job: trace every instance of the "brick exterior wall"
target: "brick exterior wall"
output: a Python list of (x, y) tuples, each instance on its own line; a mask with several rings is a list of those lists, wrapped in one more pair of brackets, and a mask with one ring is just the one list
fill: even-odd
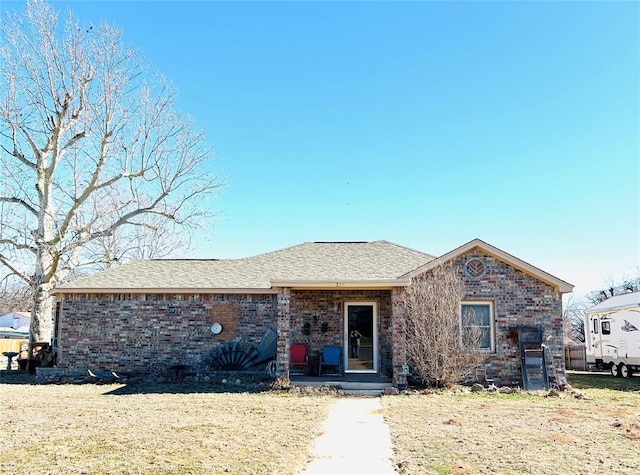
[(403, 365), (407, 363), (406, 356), (406, 331), (404, 315), (405, 308), (404, 305), (403, 288), (394, 288), (392, 294), (392, 351), (392, 379), (394, 384), (398, 387), (405, 387), (407, 383), (407, 375), (402, 371)]
[[(376, 302), (378, 315), (378, 342), (379, 370), (381, 374), (391, 375), (392, 367), (392, 336), (391, 313), (391, 290), (291, 290), (291, 306), (290, 313), (291, 317), (290, 344), (305, 344), (312, 358), (320, 352), (324, 345), (335, 345), (343, 348), (344, 330), (344, 302)], [(308, 324), (309, 334), (305, 334), (305, 324)]]
[[(237, 341), (256, 347), (268, 329), (276, 330), (276, 295), (226, 295), (110, 294), (78, 295), (70, 294), (64, 296), (60, 321), (60, 340), (58, 362), (60, 369), (68, 373), (86, 374), (87, 368), (138, 373), (160, 373), (175, 365), (186, 365), (198, 374), (202, 374), (208, 363), (208, 359), (220, 342)], [(223, 324), (223, 331), (218, 335), (213, 335), (209, 329), (215, 322)]]
[[(556, 372), (560, 377), (564, 377), (562, 308), (562, 296), (551, 286), (481, 251), (474, 249), (456, 259), (454, 264), (465, 285), (464, 300), (483, 301), (493, 301), (495, 326), (495, 352), (489, 353), (484, 365), (487, 369), (487, 376), (495, 378), (495, 384), (514, 385), (522, 385), (522, 376), (517, 334), (517, 327), (521, 325), (541, 326), (544, 340), (551, 337), (547, 344), (550, 348), (553, 361), (546, 362), (549, 366), (553, 365)], [(485, 273), (478, 277), (472, 277), (466, 274), (464, 268), (468, 261), (475, 258), (480, 259), (485, 265)]]
[[(301, 290), (281, 289), (278, 295), (207, 295), (123, 294), (65, 295), (63, 300), (58, 355), (59, 369), (66, 373), (85, 373), (88, 368), (128, 372), (154, 373), (178, 365), (187, 365), (200, 375), (206, 370), (209, 357), (221, 342), (238, 341), (255, 347), (269, 328), (277, 332), (278, 363), (282, 373), (288, 377), (289, 344), (305, 344), (312, 359), (326, 345), (344, 346), (344, 302), (376, 302), (378, 315), (378, 365), (380, 373), (393, 378), (394, 384), (404, 384), (406, 380), (400, 369), (405, 362), (402, 288), (391, 290)], [(455, 259), (454, 264), (465, 285), (464, 300), (493, 302), (496, 351), (488, 353), (484, 365), (496, 384), (522, 384), (521, 369), (517, 338), (517, 325), (535, 325), (543, 328), (543, 339), (551, 338), (547, 343), (551, 350), (555, 371), (564, 377), (563, 343), (561, 295), (552, 287), (516, 269), (481, 251), (475, 249)], [(471, 259), (479, 259), (485, 264), (485, 272), (476, 278), (465, 274), (465, 263)], [(223, 324), (223, 332), (214, 336), (209, 329), (214, 322)]]

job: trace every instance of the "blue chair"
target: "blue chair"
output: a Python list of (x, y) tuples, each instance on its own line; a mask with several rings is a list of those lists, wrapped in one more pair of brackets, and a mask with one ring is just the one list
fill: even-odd
[(335, 373), (329, 373), (332, 374), (337, 374), (341, 375), (342, 371), (341, 370), (342, 365), (341, 362), (341, 351), (340, 347), (336, 346), (324, 346), (320, 355), (319, 370), (318, 374), (320, 377), (323, 373), (323, 367), (335, 368)]

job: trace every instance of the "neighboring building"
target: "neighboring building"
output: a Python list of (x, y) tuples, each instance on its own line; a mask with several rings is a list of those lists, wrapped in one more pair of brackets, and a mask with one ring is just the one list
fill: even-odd
[(31, 318), (30, 314), (26, 312), (11, 312), (0, 316), (0, 337), (11, 338), (28, 338), (29, 334), (29, 329)]
[[(556, 364), (564, 373), (561, 295), (572, 290), (571, 285), (476, 238), (439, 258), (385, 241), (365, 242), (326, 242), (306, 243), (253, 257), (231, 260), (155, 260), (137, 261), (62, 285), (54, 291), (59, 301), (57, 320), (58, 366), (63, 373), (86, 373), (87, 368), (136, 373), (151, 373), (187, 367), (200, 377), (212, 369), (248, 368), (268, 355), (269, 338), (273, 339), (279, 371), (288, 376), (289, 350), (291, 344), (306, 344), (312, 361), (326, 344), (342, 347), (342, 366), (345, 373), (377, 373), (391, 377), (396, 385), (406, 384), (405, 365), (403, 289), (410, 284), (412, 277), (428, 271), (441, 263), (452, 261), (466, 287), (462, 306), (473, 306), (477, 315), (483, 315), (485, 368), (496, 384), (520, 384), (522, 380), (517, 327), (525, 325), (540, 328)], [(354, 357), (348, 335), (355, 329), (362, 335), (358, 357)]]
[[(6, 314), (0, 315), (0, 368), (4, 370), (7, 366), (7, 359), (4, 353), (7, 352), (19, 353), (22, 345), (29, 339), (30, 314), (23, 312), (11, 312)], [(14, 360), (14, 366), (17, 366), (17, 360)]]

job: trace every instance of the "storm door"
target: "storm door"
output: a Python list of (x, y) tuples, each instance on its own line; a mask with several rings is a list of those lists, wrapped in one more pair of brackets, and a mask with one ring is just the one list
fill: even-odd
[(374, 373), (378, 371), (378, 350), (377, 319), (376, 304), (373, 302), (347, 302), (345, 305), (345, 326), (344, 351), (345, 371), (350, 372)]

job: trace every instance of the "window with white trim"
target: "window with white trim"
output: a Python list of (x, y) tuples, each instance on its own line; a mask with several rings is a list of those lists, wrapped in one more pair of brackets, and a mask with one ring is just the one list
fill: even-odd
[(461, 303), (461, 327), (463, 335), (473, 335), (475, 342), (476, 349), (483, 351), (494, 351), (495, 347), (494, 336), (494, 320), (493, 303), (484, 301), (467, 301)]

